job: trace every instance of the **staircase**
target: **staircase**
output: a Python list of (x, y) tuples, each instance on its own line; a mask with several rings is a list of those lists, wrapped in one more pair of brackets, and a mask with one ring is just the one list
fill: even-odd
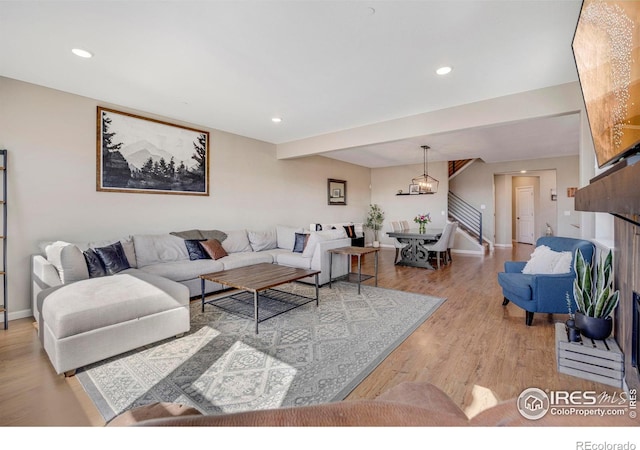
[[(458, 252), (485, 255), (491, 253), (492, 247), (492, 243), (486, 240), (483, 235), (482, 224), (482, 212), (449, 190), (448, 197), (448, 212), (449, 220), (458, 222), (458, 226), (456, 234), (460, 237), (456, 242), (456, 248)], [(463, 160), (448, 161), (449, 180), (454, 177), (472, 165), (475, 159), (463, 159)]]
[(458, 222), (458, 230), (470, 243), (472, 253), (488, 254), (491, 250), (491, 244), (484, 237), (482, 231), (482, 212), (478, 210), (468, 203), (452, 192), (448, 192), (448, 211), (450, 220)]
[(474, 159), (465, 159), (461, 160), (448, 161), (448, 169), (449, 179), (461, 172), (465, 168), (469, 166)]

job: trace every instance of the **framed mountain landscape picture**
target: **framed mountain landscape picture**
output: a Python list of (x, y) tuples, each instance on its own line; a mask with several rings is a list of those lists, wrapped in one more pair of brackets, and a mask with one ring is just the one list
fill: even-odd
[(97, 172), (96, 187), (98, 191), (193, 195), (209, 195), (209, 132), (173, 124), (101, 107), (97, 107)]

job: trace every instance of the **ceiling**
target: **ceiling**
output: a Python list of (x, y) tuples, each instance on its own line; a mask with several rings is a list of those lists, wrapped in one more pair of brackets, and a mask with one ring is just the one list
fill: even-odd
[[(571, 43), (581, 4), (580, 0), (548, 1), (541, 0), (399, 1), (4, 1), (0, 1), (0, 75), (191, 123), (278, 144), (507, 95), (577, 81)], [(578, 116), (571, 115), (455, 132), (326, 153), (330, 157), (369, 167), (422, 163), (421, 145), (431, 145), (429, 161), (479, 157), (488, 162), (578, 154)], [(79, 58), (70, 52), (76, 46), (94, 53), (91, 59)], [(435, 74), (436, 68), (451, 65), (454, 71), (444, 77)], [(271, 117), (282, 117), (282, 123), (272, 123)]]

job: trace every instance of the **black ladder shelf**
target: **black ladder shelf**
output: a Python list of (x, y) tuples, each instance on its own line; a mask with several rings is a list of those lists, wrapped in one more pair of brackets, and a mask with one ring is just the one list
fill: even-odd
[(6, 272), (7, 262), (7, 182), (7, 150), (3, 148), (0, 152), (0, 175), (2, 178), (2, 191), (0, 195), (0, 204), (2, 207), (2, 228), (0, 237), (2, 249), (2, 266), (0, 272), (0, 276), (2, 279), (3, 292), (2, 301), (0, 304), (0, 313), (2, 313), (4, 322), (4, 330), (8, 330), (8, 306), (7, 283), (7, 276)]

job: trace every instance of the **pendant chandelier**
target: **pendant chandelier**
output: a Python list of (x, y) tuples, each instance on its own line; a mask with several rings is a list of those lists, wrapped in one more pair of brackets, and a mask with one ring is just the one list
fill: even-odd
[(430, 147), (426, 145), (421, 146), (424, 153), (423, 174), (420, 176), (412, 179), (412, 184), (419, 186), (419, 192), (422, 194), (435, 194), (438, 190), (439, 181), (436, 179), (428, 175), (428, 163), (427, 152)]

